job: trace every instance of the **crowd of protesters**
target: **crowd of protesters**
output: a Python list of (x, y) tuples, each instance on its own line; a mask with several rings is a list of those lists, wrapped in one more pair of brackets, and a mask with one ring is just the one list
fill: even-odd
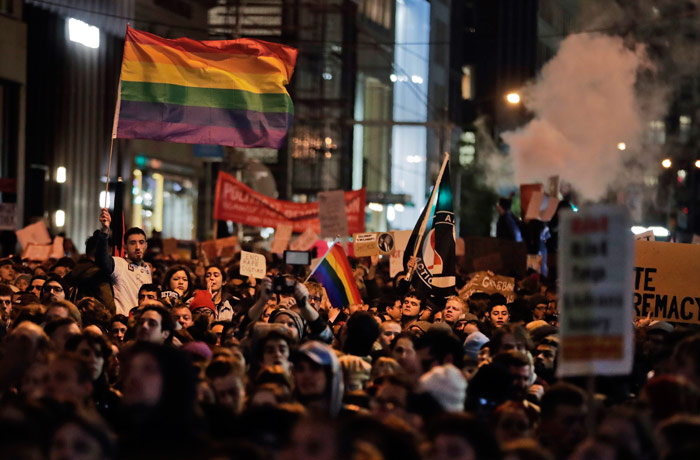
[(18, 459), (409, 459), (700, 459), (700, 338), (695, 327), (643, 320), (636, 323), (636, 357), (630, 376), (598, 379), (587, 394), (585, 379), (557, 379), (559, 344), (556, 282), (532, 272), (517, 281), (514, 299), (477, 292), (465, 297), (469, 273), (458, 273), (456, 295), (438, 300), (412, 289), (402, 273), (390, 278), (388, 260), (351, 259), (354, 277), (365, 303), (346, 306), (331, 305), (322, 286), (295, 267), (286, 266), (277, 255), (268, 254), (268, 276), (261, 280), (240, 275), (238, 256), (222, 264), (202, 258), (176, 262), (150, 250), (143, 230), (130, 228), (125, 235), (126, 258), (109, 255), (110, 215), (104, 210), (100, 217), (101, 228), (87, 241), (84, 256), (40, 263), (11, 258), (0, 261), (1, 334), (0, 369), (0, 457)]

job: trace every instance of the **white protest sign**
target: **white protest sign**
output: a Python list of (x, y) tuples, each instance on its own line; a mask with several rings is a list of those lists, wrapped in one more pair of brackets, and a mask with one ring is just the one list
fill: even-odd
[(405, 249), (412, 232), (411, 230), (406, 230), (402, 231), (393, 231), (395, 248), (390, 257), (390, 276), (393, 278), (399, 273), (404, 270), (403, 261)]
[(290, 244), (289, 249), (296, 251), (306, 251), (313, 247), (315, 243), (318, 239), (318, 235), (315, 233), (311, 227), (307, 227), (305, 231)]
[(12, 203), (0, 203), (0, 230), (17, 230), (16, 208), (16, 204)]
[(261, 279), (265, 277), (266, 271), (266, 260), (264, 255), (241, 250), (240, 269), (240, 274), (243, 276), (252, 276), (257, 279)]
[(635, 240), (655, 241), (655, 238), (652, 230), (648, 230), (644, 232), (636, 235), (635, 236)]
[(45, 224), (43, 220), (42, 220), (21, 229), (15, 232), (19, 242), (25, 250), (29, 244), (42, 245), (50, 245), (52, 241)]
[(538, 220), (545, 222), (549, 222), (556, 212), (560, 201), (558, 198), (544, 195), (541, 191), (534, 191), (530, 198), (524, 219), (525, 221)]
[(346, 210), (345, 196), (345, 192), (341, 190), (336, 191), (322, 192), (318, 193), (319, 215), (321, 230), (321, 237), (326, 238), (334, 238), (337, 236), (344, 237), (348, 235), (348, 222)]
[(291, 238), (293, 228), (291, 224), (279, 224), (275, 230), (274, 239), (271, 246), (270, 252), (277, 254), (283, 254), (287, 247)]
[(368, 257), (380, 255), (389, 255), (393, 253), (395, 245), (394, 236), (389, 232), (375, 232), (371, 233), (357, 233), (353, 234), (353, 248), (355, 257)]
[(631, 225), (627, 209), (618, 205), (595, 205), (577, 213), (567, 210), (562, 214), (560, 225), (559, 253), (560, 293), (560, 358), (558, 372), (559, 377), (587, 375), (625, 375), (631, 371), (633, 358), (633, 333), (634, 241), (629, 231)]

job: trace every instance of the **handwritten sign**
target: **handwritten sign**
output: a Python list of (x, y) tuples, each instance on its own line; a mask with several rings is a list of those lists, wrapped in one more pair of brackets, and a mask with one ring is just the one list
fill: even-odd
[(691, 244), (659, 242), (639, 240), (635, 242), (634, 291), (634, 315), (643, 319), (648, 315), (657, 320), (700, 324), (700, 246)]
[(357, 233), (353, 234), (354, 257), (368, 257), (380, 255), (389, 255), (394, 251), (395, 245), (395, 240), (393, 234), (388, 232), (375, 232), (371, 233)]
[(477, 292), (481, 293), (492, 294), (499, 293), (506, 297), (507, 302), (513, 302), (515, 298), (515, 279), (511, 277), (499, 276), (485, 271), (476, 273), (472, 279), (459, 291), (460, 297), (469, 298), (472, 294)]
[(264, 255), (241, 250), (240, 271), (241, 276), (252, 276), (257, 279), (261, 279), (265, 277), (266, 271), (266, 260)]
[(609, 205), (595, 205), (575, 213), (567, 209), (562, 213), (560, 225), (559, 255), (560, 291), (560, 358), (558, 370), (558, 376), (599, 375), (626, 375), (631, 371), (633, 358), (633, 315), (632, 297), (634, 257), (634, 241), (629, 231), (631, 223), (625, 206)]
[(291, 224), (279, 224), (275, 230), (274, 239), (271, 246), (271, 252), (277, 254), (283, 254), (285, 250), (286, 250), (292, 235), (293, 228)]
[(336, 191), (324, 192), (318, 193), (319, 213), (321, 236), (324, 238), (335, 238), (337, 235), (343, 237), (348, 235), (348, 219), (346, 211), (345, 198), (345, 192), (341, 190)]

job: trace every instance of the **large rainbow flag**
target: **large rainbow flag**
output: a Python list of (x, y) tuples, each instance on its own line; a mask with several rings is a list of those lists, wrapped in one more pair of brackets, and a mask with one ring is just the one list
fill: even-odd
[(363, 303), (360, 294), (354, 279), (353, 273), (346, 255), (341, 245), (334, 243), (317, 266), (312, 272), (311, 275), (324, 286), (330, 301), (334, 307), (341, 307)]
[(128, 27), (121, 70), (120, 89), (113, 134), (113, 138), (136, 138), (185, 143), (226, 145), (236, 147), (281, 147), (293, 117), (293, 103), (285, 87), (292, 77), (298, 51), (288, 46), (251, 39), (212, 41), (196, 41), (188, 38), (166, 39)]

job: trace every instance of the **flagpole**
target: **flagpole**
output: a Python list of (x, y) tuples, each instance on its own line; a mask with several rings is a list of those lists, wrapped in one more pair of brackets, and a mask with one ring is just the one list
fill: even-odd
[[(440, 184), (445, 170), (449, 160), (449, 153), (445, 151), (445, 156), (434, 187), (431, 193), (430, 199), (428, 203), (431, 207), (438, 190)], [(412, 259), (416, 257), (421, 244), (424, 233), (427, 225), (430, 209), (426, 208), (426, 212), (423, 219), (418, 236), (415, 243)], [(410, 282), (416, 266), (410, 269), (405, 279)]]

